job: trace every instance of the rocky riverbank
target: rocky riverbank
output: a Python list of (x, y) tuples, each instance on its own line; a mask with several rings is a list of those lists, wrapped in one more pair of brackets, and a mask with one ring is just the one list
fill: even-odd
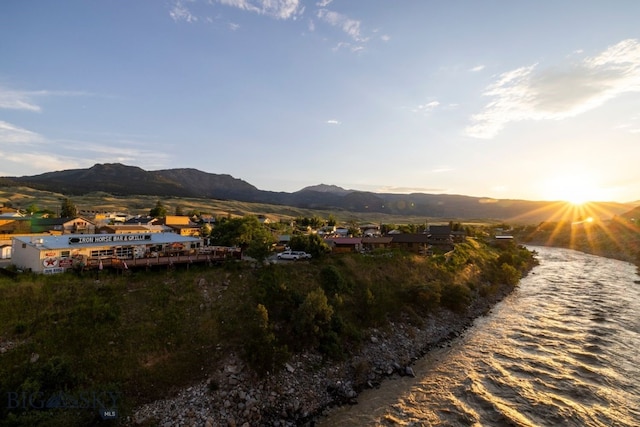
[(152, 425), (167, 426), (285, 426), (312, 425), (325, 409), (337, 405), (357, 403), (358, 392), (368, 387), (376, 387), (386, 378), (393, 375), (415, 375), (412, 368), (413, 362), (434, 348), (445, 345), (468, 327), (476, 317), (486, 314), (493, 306), (514, 288), (504, 284), (497, 292), (487, 297), (479, 297), (463, 314), (441, 309), (427, 318), (417, 327), (414, 321), (391, 322), (383, 328), (369, 330), (366, 342), (346, 360), (338, 362), (324, 362), (319, 354), (305, 353), (295, 355), (280, 372), (260, 379), (234, 354), (229, 354), (210, 378), (181, 391), (169, 399), (156, 401), (138, 408), (123, 423), (132, 426)]

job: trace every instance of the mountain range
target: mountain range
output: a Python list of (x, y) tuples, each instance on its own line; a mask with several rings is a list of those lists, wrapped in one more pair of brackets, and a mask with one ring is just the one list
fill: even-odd
[[(474, 219), (491, 219), (530, 222), (550, 220), (561, 206), (567, 206), (562, 202), (555, 202), (484, 198), (460, 195), (414, 193), (410, 194), (378, 193), (346, 189), (333, 185), (322, 184), (308, 187), (292, 193), (261, 190), (246, 181), (224, 174), (209, 173), (190, 168), (182, 168), (148, 171), (138, 167), (115, 163), (98, 164), (86, 169), (74, 169), (51, 172), (30, 176), (0, 178), (0, 186), (23, 186), (70, 195), (81, 195), (99, 191), (118, 196), (147, 195), (162, 197), (207, 198), (273, 204), (320, 210), (339, 210), (363, 213), (373, 213), (422, 216), (433, 218)], [(596, 211), (607, 212), (612, 216), (631, 210), (635, 205), (616, 203), (595, 202), (590, 204)]]

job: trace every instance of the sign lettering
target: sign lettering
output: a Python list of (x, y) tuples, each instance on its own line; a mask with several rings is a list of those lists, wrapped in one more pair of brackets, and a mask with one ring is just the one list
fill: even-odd
[(128, 242), (143, 241), (151, 240), (151, 234), (124, 234), (108, 235), (104, 235), (92, 236), (85, 236), (69, 237), (69, 244), (77, 244), (100, 243), (107, 243), (120, 242), (124, 243)]

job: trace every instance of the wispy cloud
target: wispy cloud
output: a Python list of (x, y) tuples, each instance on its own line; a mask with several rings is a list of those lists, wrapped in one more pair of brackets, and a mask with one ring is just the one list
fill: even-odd
[(333, 119), (331, 119), (326, 121), (326, 124), (335, 125), (340, 125), (341, 123), (340, 121)]
[(36, 112), (41, 112), (42, 108), (36, 101), (37, 98), (60, 96), (87, 96), (91, 94), (79, 91), (53, 91), (49, 90), (25, 91), (12, 90), (0, 87), (0, 109), (5, 109), (22, 110)]
[(293, 18), (294, 20), (304, 9), (299, 0), (214, 0), (218, 3), (228, 6), (234, 7), (254, 13), (265, 15), (284, 20)]
[(0, 173), (5, 176), (21, 176), (36, 173), (85, 167), (94, 164), (95, 162), (80, 161), (74, 158), (62, 156), (54, 153), (47, 154), (46, 156), (41, 153), (26, 153), (22, 152), (18, 154), (14, 152), (0, 152), (0, 155), (4, 160), (2, 167), (4, 168)]
[(488, 87), (484, 95), (492, 98), (481, 113), (471, 116), (472, 123), (465, 131), (467, 135), (478, 138), (493, 138), (510, 122), (526, 120), (557, 120), (575, 116), (600, 106), (609, 100), (623, 93), (640, 91), (640, 43), (634, 39), (628, 39), (608, 48), (599, 55), (587, 58), (578, 63), (562, 67), (539, 69), (538, 64), (520, 68), (504, 73), (498, 77), (497, 81)]
[(15, 144), (26, 144), (42, 142), (43, 140), (42, 136), (34, 132), (16, 126), (4, 121), (0, 121), (0, 146), (4, 143)]
[(192, 14), (190, 10), (186, 7), (184, 2), (180, 0), (175, 1), (169, 13), (172, 19), (177, 22), (184, 21), (190, 23), (197, 22), (198, 18)]
[(476, 66), (471, 68), (469, 71), (473, 72), (477, 72), (481, 71), (485, 69), (485, 65), (478, 65)]
[(440, 106), (440, 102), (439, 102), (435, 100), (427, 103), (418, 105), (412, 109), (412, 112), (417, 113), (422, 113), (427, 114), (431, 112), (435, 109)]
[(636, 115), (630, 118), (627, 122), (618, 124), (614, 129), (621, 130), (626, 132), (635, 134), (640, 132), (640, 114), (636, 114)]
[(361, 22), (350, 18), (337, 12), (322, 8), (317, 11), (316, 15), (318, 19), (332, 26), (337, 27), (350, 36), (354, 40), (360, 42), (366, 41), (366, 38), (361, 37)]
[[(196, 9), (196, 5), (202, 9), (203, 5), (210, 7), (220, 5), (281, 20), (296, 20), (306, 12), (302, 0), (170, 0), (169, 16), (175, 21), (193, 23), (199, 22), (210, 23), (214, 21), (211, 17), (206, 15), (201, 11), (202, 16), (192, 11)], [(343, 41), (339, 42), (334, 46), (333, 50), (347, 49), (356, 52), (364, 49), (364, 43), (369, 42), (369, 37), (363, 35), (361, 21), (327, 8), (334, 0), (320, 0), (312, 4), (313, 11), (307, 23), (307, 27), (310, 32), (316, 32), (318, 23), (322, 23), (340, 30), (349, 37), (350, 42)], [(239, 25), (235, 23), (229, 23), (228, 28), (233, 31), (238, 29)], [(380, 40), (387, 42), (392, 38), (386, 34), (380, 36)]]
[(0, 108), (4, 109), (25, 110), (37, 112), (41, 111), (41, 107), (34, 102), (31, 95), (27, 92), (10, 91), (0, 88)]
[(383, 186), (374, 191), (381, 193), (409, 194), (412, 193), (439, 193), (446, 192), (447, 189), (438, 188), (416, 187), (390, 186)]

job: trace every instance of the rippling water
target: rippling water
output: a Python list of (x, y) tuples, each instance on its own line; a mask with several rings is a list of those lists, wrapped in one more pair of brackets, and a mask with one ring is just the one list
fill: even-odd
[(477, 320), (472, 328), (448, 348), (434, 351), (414, 365), (418, 378), (395, 378), (385, 382), (380, 389), (363, 392), (357, 405), (335, 409), (320, 425), (327, 426), (640, 426), (640, 284), (635, 265), (563, 249), (535, 247), (541, 263), (521, 283), (517, 290), (496, 307), (489, 316)]

